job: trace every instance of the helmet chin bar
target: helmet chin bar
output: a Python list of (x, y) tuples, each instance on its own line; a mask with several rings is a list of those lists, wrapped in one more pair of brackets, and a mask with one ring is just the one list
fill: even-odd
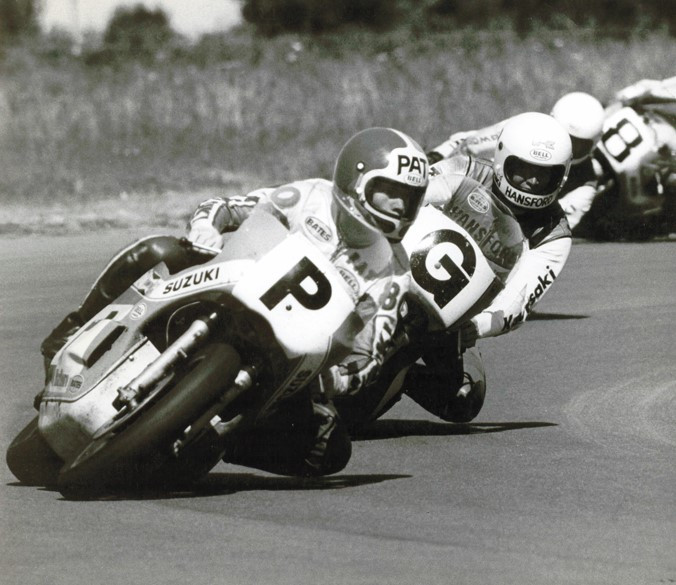
[(368, 201), (364, 201), (363, 205), (373, 219), (378, 228), (380, 229), (388, 240), (398, 242), (403, 238), (410, 224), (410, 222), (398, 217), (394, 217), (379, 210), (373, 207)]

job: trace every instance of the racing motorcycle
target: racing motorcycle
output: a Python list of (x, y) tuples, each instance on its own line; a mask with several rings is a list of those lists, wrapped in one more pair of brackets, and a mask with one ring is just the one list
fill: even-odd
[(327, 364), (334, 363), (349, 351), (355, 328), (353, 290), (330, 261), (301, 234), (292, 234), (272, 215), (262, 210), (255, 212), (218, 253), (203, 263), (171, 275), (164, 263), (154, 267), (76, 332), (53, 358), (39, 406), (39, 415), (12, 441), (6, 457), (9, 468), (24, 484), (55, 485), (65, 494), (79, 490), (142, 485), (167, 476), (166, 468), (187, 478), (205, 473), (218, 462), (218, 452), (209, 453), (209, 460), (196, 462), (186, 455), (191, 445), (208, 432), (216, 440), (240, 429), (252, 427), (304, 387)]
[(670, 100), (663, 103), (653, 103), (621, 108), (620, 104), (607, 107), (602, 135), (592, 155), (602, 168), (602, 176), (596, 196), (589, 211), (574, 231), (574, 235), (604, 241), (613, 241), (621, 239), (639, 241), (676, 231), (676, 107), (674, 101)]
[(357, 394), (334, 400), (340, 415), (356, 430), (381, 416), (396, 404), (403, 392), (403, 382), (410, 367), (423, 356), (429, 343), (449, 344), (451, 339), (458, 354), (462, 353), (456, 331), (464, 322), (485, 309), (502, 290), (517, 265), (527, 244), (520, 226), (512, 213), (491, 191), (477, 181), (465, 177), (463, 186), (442, 209), (431, 206), (424, 207), (402, 241), (410, 260), (412, 283), (390, 347), (385, 351), (384, 364), (377, 378)]
[[(316, 380), (324, 367), (336, 363), (349, 352), (355, 332), (352, 289), (335, 267), (302, 234), (291, 234), (274, 216), (257, 209), (231, 237), (224, 248), (203, 263), (171, 275), (163, 263), (153, 268), (73, 335), (53, 359), (39, 407), (39, 415), (20, 432), (7, 451), (7, 466), (23, 484), (54, 485), (66, 496), (93, 490), (197, 479), (210, 471), (221, 459), (226, 441), (236, 441), (240, 432), (250, 430)], [(425, 208), (405, 238), (419, 297), (440, 329), (454, 323), (486, 305), (498, 291), (520, 254), (523, 238), (514, 217), (496, 207), (489, 192), (478, 185), (443, 213), (431, 208)]]

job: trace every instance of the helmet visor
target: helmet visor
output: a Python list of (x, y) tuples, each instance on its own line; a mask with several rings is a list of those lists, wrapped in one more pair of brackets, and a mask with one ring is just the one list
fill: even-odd
[(566, 172), (566, 167), (562, 165), (543, 166), (534, 164), (515, 156), (508, 156), (505, 161), (504, 166), (504, 171), (505, 177), (510, 185), (523, 192), (538, 195), (546, 195), (551, 193), (557, 189), (561, 182)]
[(415, 218), (422, 203), (427, 187), (415, 187), (377, 176), (367, 184), (364, 192), (367, 203), (381, 214), (394, 219), (403, 219), (411, 221)]
[(591, 139), (579, 138), (571, 135), (572, 151), (572, 160), (578, 161), (583, 159), (590, 155), (595, 142)]

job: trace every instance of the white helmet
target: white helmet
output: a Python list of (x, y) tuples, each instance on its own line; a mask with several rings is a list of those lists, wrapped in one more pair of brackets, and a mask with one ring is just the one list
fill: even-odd
[[(390, 128), (375, 127), (357, 132), (342, 148), (335, 165), (333, 179), (333, 197), (344, 211), (361, 222), (377, 228), (391, 241), (400, 241), (415, 219), (422, 204), (428, 183), (428, 160), (420, 145), (403, 132)], [(402, 200), (403, 207), (394, 212), (379, 208), (373, 197), (379, 192), (391, 198)]]
[(572, 156), (571, 139), (563, 127), (551, 116), (535, 112), (529, 112), (512, 117), (504, 126), (499, 136), (493, 163), (494, 179), (494, 191), (515, 211), (530, 211), (539, 210), (553, 204), (568, 175)]
[(573, 163), (578, 163), (589, 156), (594, 145), (601, 134), (605, 115), (603, 107), (599, 100), (589, 94), (582, 92), (574, 92), (563, 95), (554, 105), (551, 114), (567, 131), (570, 135), (573, 147)]

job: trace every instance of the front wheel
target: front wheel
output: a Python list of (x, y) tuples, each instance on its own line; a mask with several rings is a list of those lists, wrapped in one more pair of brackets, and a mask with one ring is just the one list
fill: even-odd
[(107, 488), (128, 487), (139, 487), (152, 480), (152, 475), (171, 455), (171, 445), (175, 439), (216, 401), (231, 384), (239, 371), (241, 359), (238, 353), (232, 346), (222, 343), (215, 343), (207, 346), (196, 353), (173, 385), (157, 402), (142, 406), (146, 410), (133, 418), (133, 422), (120, 430), (112, 430), (95, 439), (74, 459), (64, 466), (58, 479), (58, 490), (66, 496)]
[(59, 472), (64, 462), (51, 448), (38, 429), (38, 417), (35, 417), (15, 438), (7, 449), (6, 460), (9, 469), (22, 484), (36, 486), (51, 486), (56, 485)]

